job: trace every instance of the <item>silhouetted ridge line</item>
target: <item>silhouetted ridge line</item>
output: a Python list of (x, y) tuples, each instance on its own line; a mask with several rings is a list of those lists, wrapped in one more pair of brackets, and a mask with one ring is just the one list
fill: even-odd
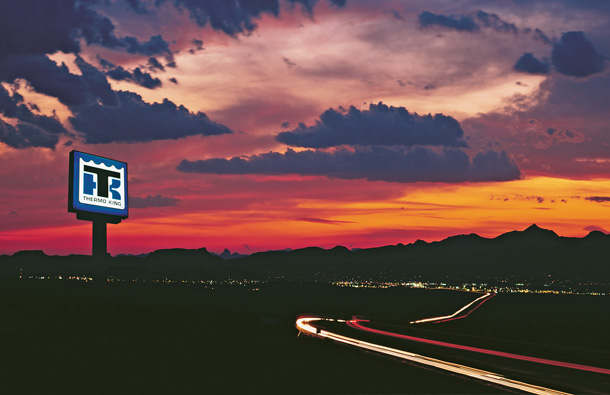
[[(426, 278), (441, 282), (447, 279), (469, 281), (480, 279), (521, 278), (519, 282), (536, 281), (553, 284), (553, 280), (560, 277), (575, 282), (583, 280), (596, 282), (610, 278), (610, 268), (605, 257), (610, 256), (610, 236), (598, 231), (593, 231), (583, 238), (560, 237), (555, 232), (533, 225), (522, 231), (512, 231), (494, 238), (485, 238), (475, 234), (451, 236), (441, 241), (427, 243), (421, 240), (406, 245), (400, 244), (364, 249), (350, 250), (342, 245), (327, 249), (309, 247), (291, 250), (259, 252), (226, 260), (204, 248), (191, 250), (178, 248), (158, 250), (144, 256), (120, 256), (99, 260), (86, 256), (48, 256), (41, 251), (22, 251), (10, 256), (0, 256), (0, 277), (15, 278), (20, 274), (26, 277), (46, 276), (87, 275), (104, 280), (113, 276), (129, 279), (223, 280), (228, 279), (293, 279), (305, 281), (331, 281), (352, 278), (400, 281)], [(226, 250), (225, 256), (232, 255)]]

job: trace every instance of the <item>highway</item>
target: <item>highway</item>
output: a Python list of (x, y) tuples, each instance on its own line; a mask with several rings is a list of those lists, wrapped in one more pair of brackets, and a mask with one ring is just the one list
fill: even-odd
[(367, 332), (423, 343), (439, 346), (469, 351), (519, 360), (561, 367), (610, 375), (610, 369), (552, 360), (504, 352), (444, 342), (411, 336), (365, 327), (361, 322), (369, 322), (365, 320), (354, 319), (346, 322), (348, 326)]
[(491, 372), (420, 355), (401, 350), (380, 345), (344, 336), (312, 326), (311, 323), (318, 321), (325, 321), (351, 322), (342, 320), (334, 320), (326, 318), (316, 317), (299, 317), (296, 322), (297, 329), (302, 333), (322, 338), (327, 338), (337, 342), (364, 349), (407, 360), (429, 366), (474, 378), (488, 382), (534, 394), (553, 395), (567, 395), (568, 393), (526, 383), (510, 379)]
[[(466, 317), (473, 311), (485, 302), (496, 295), (491, 293), (487, 293), (482, 296), (476, 299), (470, 303), (466, 305), (454, 313), (450, 315), (430, 318), (423, 319), (410, 322), (412, 324), (424, 323), (431, 322), (439, 323), (457, 319), (461, 319)], [(458, 317), (458, 315), (466, 311), (468, 311), (464, 314)], [(469, 310), (467, 309), (472, 308)]]
[[(312, 316), (299, 316), (296, 322), (296, 326), (300, 333), (317, 337), (330, 339), (337, 342), (425, 365), (514, 389), (535, 394), (568, 394), (564, 392), (511, 379), (495, 373), (406, 351), (360, 340), (352, 337), (348, 337), (322, 328), (324, 321), (342, 323), (351, 328), (370, 333), (453, 349), (536, 363), (551, 366), (555, 366), (599, 374), (610, 375), (610, 369), (565, 362), (485, 349), (410, 336), (404, 334), (385, 331), (370, 327), (371, 323), (367, 320), (355, 318), (348, 320), (335, 319)], [(429, 323), (437, 323), (464, 318), (496, 294), (486, 293), (450, 315), (428, 318), (409, 322), (410, 324)], [(366, 327), (364, 323), (370, 323)]]

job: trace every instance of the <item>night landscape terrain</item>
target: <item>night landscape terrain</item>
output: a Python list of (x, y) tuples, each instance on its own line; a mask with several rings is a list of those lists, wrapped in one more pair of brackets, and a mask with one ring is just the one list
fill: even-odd
[[(141, 257), (47, 256), (41, 252), (26, 251), (0, 257), (2, 273), (3, 348), (2, 387), (6, 392), (37, 393), (42, 391), (116, 393), (238, 393), (250, 390), (261, 393), (506, 393), (506, 388), (369, 353), (300, 335), (294, 321), (301, 313), (348, 319), (355, 315), (373, 320), (382, 328), (400, 328), (415, 336), (537, 357), (608, 368), (610, 344), (607, 337), (609, 301), (609, 266), (592, 258), (606, 255), (610, 246), (608, 236), (594, 232), (584, 238), (563, 238), (534, 226), (486, 240), (475, 235), (454, 237), (435, 243), (420, 243), (353, 251), (343, 248), (264, 252), (227, 260), (203, 250), (160, 250)], [(448, 356), (460, 363), (532, 380), (551, 388), (575, 392), (603, 393), (609, 382), (608, 375), (550, 367), (465, 354)], [(437, 324), (432, 323), (408, 327), (411, 320), (451, 313), (478, 296), (474, 291), (495, 290), (497, 296), (463, 319)], [(434, 357), (448, 357), (443, 349), (407, 342), (404, 349)], [(571, 253), (576, 250), (592, 264), (579, 263), (576, 271)], [(389, 346), (400, 342), (384, 340)]]
[(610, 68), (610, 1), (588, 0), (0, 0), (0, 394), (316, 394), (454, 394), (529, 393), (547, 395), (610, 394)]

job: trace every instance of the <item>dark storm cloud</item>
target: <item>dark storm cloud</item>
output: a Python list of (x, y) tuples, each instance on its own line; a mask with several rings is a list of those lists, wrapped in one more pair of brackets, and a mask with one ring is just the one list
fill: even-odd
[(110, 48), (124, 47), (128, 53), (147, 55), (147, 56), (165, 53), (170, 53), (169, 47), (169, 43), (164, 40), (161, 35), (157, 35), (150, 38), (148, 42), (141, 43), (134, 37), (128, 36), (116, 41), (112, 41), (106, 45)]
[[(97, 0), (21, 0), (0, 2), (0, 78), (0, 82), (11, 84), (23, 78), (37, 92), (57, 99), (71, 110), (73, 115), (70, 119), (76, 131), (82, 133), (87, 143), (97, 143), (119, 141), (131, 142), (178, 138), (191, 135), (208, 135), (231, 133), (231, 129), (211, 121), (204, 113), (192, 113), (183, 106), (177, 106), (169, 100), (152, 104), (145, 103), (140, 96), (126, 92), (114, 92), (108, 81), (106, 73), (114, 79), (127, 80), (151, 89), (161, 85), (161, 81), (147, 72), (145, 68), (153, 71), (176, 66), (167, 41), (160, 34), (143, 41), (131, 36), (116, 36), (114, 22), (94, 9), (102, 3)], [(17, 121), (0, 123), (0, 141), (15, 148), (42, 147), (54, 148), (62, 135), (71, 135), (56, 118), (36, 114), (22, 102), (24, 98), (2, 91), (0, 95), (0, 113)], [(117, 66), (98, 56), (99, 70), (79, 56), (83, 43), (149, 57), (147, 65), (130, 71)], [(75, 64), (81, 73), (73, 74), (65, 64), (57, 64), (46, 55), (58, 52), (76, 54)], [(137, 12), (143, 13), (146, 2), (128, 0), (127, 6)], [(168, 64), (164, 66), (154, 57), (158, 55), (164, 56)], [(256, 8), (258, 3), (249, 1), (242, 9)], [(209, 1), (220, 9), (221, 3)]]
[(519, 30), (518, 29), (515, 24), (507, 22), (503, 20), (497, 15), (493, 13), (490, 14), (480, 10), (475, 14), (481, 25), (499, 32), (517, 34)]
[(610, 197), (604, 196), (588, 196), (590, 197), (585, 197), (585, 199), (591, 201), (599, 203), (608, 202), (610, 202)]
[(67, 53), (80, 53), (80, 40), (84, 39), (87, 44), (95, 44), (113, 49), (120, 48), (132, 53), (151, 55), (169, 52), (169, 44), (160, 36), (151, 37), (148, 42), (141, 42), (132, 36), (118, 37), (113, 33), (115, 28), (112, 22), (91, 8), (98, 2), (94, 0), (44, 0), (22, 0), (18, 1), (0, 1), (0, 36), (4, 38), (0, 42), (0, 60), (7, 55), (48, 54), (60, 51)]
[(128, 80), (132, 79), (132, 74), (121, 66), (118, 66), (113, 69), (108, 71), (106, 75), (115, 80), (119, 81)]
[[(580, 10), (592, 10), (596, 12), (610, 11), (610, 2), (605, 1), (593, 0), (513, 0), (512, 3), (519, 6), (538, 6), (539, 4), (543, 4), (547, 5), (551, 4), (551, 7), (563, 6)], [(569, 9), (568, 12), (572, 12)]]
[(257, 26), (254, 20), (258, 18), (265, 13), (279, 16), (279, 0), (264, 0), (250, 1), (246, 0), (226, 1), (204, 0), (156, 0), (157, 5), (170, 1), (178, 8), (187, 10), (196, 23), (201, 26), (205, 26), (209, 23), (211, 27), (230, 35), (252, 32)]
[(139, 0), (125, 0), (126, 3), (129, 8), (133, 11), (139, 14), (144, 14), (148, 13), (148, 11), (144, 3)]
[(97, 59), (102, 69), (111, 69), (116, 67), (116, 65), (109, 61), (99, 56), (99, 53), (97, 56)]
[(513, 23), (505, 21), (501, 17), (494, 13), (489, 13), (479, 10), (465, 15), (451, 15), (435, 14), (425, 11), (420, 14), (418, 19), (421, 27), (428, 28), (437, 26), (458, 31), (473, 32), (479, 32), (483, 29), (490, 29), (500, 33), (506, 33), (516, 35), (520, 33), (531, 35), (534, 39), (539, 40), (547, 44), (552, 44), (551, 40), (539, 28), (519, 28)]
[(129, 204), (130, 208), (142, 208), (159, 207), (176, 206), (180, 199), (176, 198), (163, 196), (159, 194), (155, 196), (149, 195), (146, 198), (129, 196)]
[(130, 81), (147, 88), (152, 89), (162, 86), (160, 79), (152, 77), (149, 73), (141, 71), (139, 67), (130, 72), (125, 69), (121, 66), (119, 66), (114, 69), (107, 72), (106, 74), (111, 78), (115, 80), (124, 81)]
[(14, 148), (41, 147), (54, 148), (58, 142), (60, 133), (69, 133), (56, 118), (34, 114), (23, 102), (23, 97), (17, 93), (10, 94), (0, 85), (0, 113), (8, 118), (16, 119), (18, 123), (14, 126), (0, 120), (0, 141)]
[(66, 105), (80, 105), (99, 100), (106, 104), (113, 105), (116, 101), (115, 95), (107, 81), (104, 74), (80, 58), (75, 59), (82, 75), (71, 74), (65, 64), (59, 65), (44, 55), (22, 55), (6, 57), (0, 64), (0, 80), (10, 82), (18, 78), (26, 79), (35, 91), (54, 97)]
[(193, 113), (183, 106), (177, 106), (172, 102), (166, 99), (161, 103), (148, 104), (142, 100), (141, 96), (131, 92), (117, 91), (118, 106), (106, 106), (96, 103), (88, 105), (70, 107), (74, 116), (69, 119), (77, 131), (83, 134), (86, 142), (91, 144), (117, 142), (142, 142), (167, 139), (174, 139), (194, 135), (201, 135), (205, 136), (232, 133), (230, 129), (223, 125), (213, 122), (203, 112)]
[(526, 53), (515, 63), (514, 68), (515, 70), (531, 74), (548, 74), (550, 70), (550, 65), (547, 60), (541, 61), (536, 58), (532, 53)]
[(1, 120), (0, 121), (0, 141), (1, 141), (11, 147), (21, 149), (19, 148), (37, 147), (54, 148), (57, 144), (59, 139), (58, 135), (49, 133), (35, 125), (26, 123), (18, 123), (15, 127)]
[(418, 19), (420, 26), (426, 28), (435, 26), (439, 26), (459, 31), (475, 32), (479, 30), (479, 26), (474, 21), (472, 17), (468, 16), (447, 16), (440, 14), (434, 14), (425, 10), (419, 15)]
[[(300, 4), (303, 8), (308, 14), (313, 15), (313, 11), (315, 6), (318, 2), (318, 0), (287, 0), (292, 4)], [(329, 0), (329, 3), (335, 6), (340, 7), (344, 6), (346, 4), (347, 0)]]
[(16, 92), (11, 95), (0, 84), (0, 113), (9, 118), (17, 119), (18, 121), (28, 123), (39, 127), (53, 134), (58, 134), (67, 133), (67, 131), (59, 121), (55, 118), (47, 116), (34, 114), (23, 102), (23, 97)]
[(164, 71), (165, 69), (163, 65), (155, 58), (154, 57), (150, 57), (148, 61), (147, 66), (149, 69), (154, 71), (155, 70)]
[(419, 146), (413, 149), (380, 147), (373, 147), (369, 149), (357, 149), (353, 151), (341, 149), (332, 153), (310, 150), (299, 152), (290, 149), (284, 154), (273, 152), (247, 157), (235, 157), (229, 160), (221, 158), (195, 161), (183, 160), (177, 168), (179, 171), (193, 173), (230, 174), (285, 174), (318, 175), (334, 178), (378, 180), (405, 183), (423, 181), (429, 182), (498, 181), (518, 179), (521, 173), (514, 162), (508, 158), (505, 152), (488, 151), (477, 154), (471, 159), (465, 152), (455, 149), (445, 149), (439, 152)]
[(560, 42), (554, 44), (551, 57), (554, 67), (561, 73), (568, 76), (583, 77), (598, 73), (604, 70), (604, 63), (607, 58), (598, 53), (591, 41), (586, 38), (583, 32), (577, 31), (563, 33)]
[[(156, 0), (157, 5), (167, 2), (173, 3), (177, 8), (187, 10), (196, 23), (201, 26), (206, 26), (208, 23), (214, 29), (222, 31), (227, 34), (234, 35), (243, 33), (247, 34), (255, 30), (257, 26), (255, 19), (259, 19), (264, 14), (270, 14), (275, 16), (279, 16), (280, 10), (280, 4), (279, 0), (234, 0), (228, 1), (206, 0)], [(312, 14), (317, 0), (287, 0), (292, 4), (300, 4), (308, 13)], [(339, 7), (344, 6), (347, 0), (329, 0), (330, 3)]]
[[(37, 92), (57, 98), (66, 105), (81, 105), (100, 100), (105, 104), (112, 105), (116, 103), (116, 98), (103, 73), (79, 57), (75, 61), (83, 75), (71, 74), (65, 65), (58, 65), (45, 55), (57, 52), (79, 54), (81, 42), (143, 55), (170, 54), (169, 45), (160, 35), (151, 37), (149, 41), (142, 42), (131, 36), (117, 37), (114, 32), (115, 27), (111, 21), (91, 8), (98, 2), (96, 0), (54, 0), (24, 0), (0, 2), (0, 47), (0, 81), (11, 83), (20, 78), (27, 80)], [(139, 82), (151, 85), (146, 76), (142, 74)], [(110, 67), (111, 63), (100, 60), (102, 67)]]
[(287, 145), (311, 148), (323, 148), (344, 145), (401, 145), (405, 146), (424, 145), (463, 147), (468, 146), (463, 139), (463, 131), (458, 123), (454, 118), (441, 114), (420, 116), (416, 113), (410, 113), (403, 107), (388, 106), (381, 103), (370, 105), (368, 110), (359, 110), (352, 106), (346, 111), (339, 111), (331, 109), (324, 112), (314, 126), (308, 127), (302, 124), (292, 131), (282, 132), (276, 136), (276, 140)]

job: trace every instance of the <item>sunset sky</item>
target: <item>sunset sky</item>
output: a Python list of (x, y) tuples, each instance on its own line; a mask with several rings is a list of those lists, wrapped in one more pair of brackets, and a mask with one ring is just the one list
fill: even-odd
[(582, 237), (593, 230), (610, 230), (610, 2), (565, 0), (514, 1), (282, 0), (24, 0), (0, 2), (0, 255), (35, 249), (57, 254), (91, 253), (91, 224), (67, 212), (69, 152), (74, 149), (129, 163), (130, 217), (118, 225), (108, 225), (108, 249), (111, 254), (148, 252), (162, 248), (202, 248), (221, 253), (224, 248), (241, 253), (310, 246), (359, 248), (442, 239), (452, 235), (474, 233), (488, 238), (535, 223), (564, 236)]

